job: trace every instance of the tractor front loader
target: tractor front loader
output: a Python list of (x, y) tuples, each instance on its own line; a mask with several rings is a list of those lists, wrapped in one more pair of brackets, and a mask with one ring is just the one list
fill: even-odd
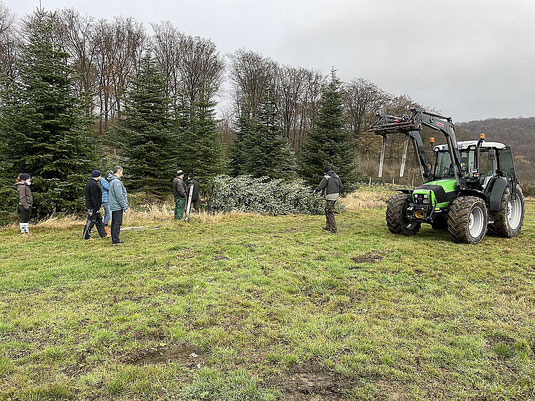
[[(420, 109), (412, 109), (410, 114), (400, 117), (378, 114), (378, 119), (368, 130), (383, 137), (378, 176), (382, 176), (388, 135), (405, 135), (400, 173), (400, 178), (404, 175), (409, 145), (412, 141), (424, 184), (413, 190), (403, 189), (389, 200), (386, 213), (387, 227), (392, 233), (410, 235), (417, 234), (423, 222), (431, 224), (434, 229), (447, 228), (454, 242), (475, 244), (481, 242), (488, 230), (496, 235), (506, 237), (515, 237), (521, 232), (524, 216), (524, 197), (516, 176), (510, 147), (501, 143), (486, 141), (483, 133), (478, 140), (457, 142), (453, 123), (451, 118)], [(424, 126), (444, 134), (446, 144), (434, 146), (434, 138), (431, 138), (435, 159), (434, 165), (428, 162), (420, 132)]]

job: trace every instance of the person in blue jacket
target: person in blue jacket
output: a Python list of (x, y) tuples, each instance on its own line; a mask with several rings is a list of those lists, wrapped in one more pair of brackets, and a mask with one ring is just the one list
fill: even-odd
[(107, 236), (108, 239), (111, 235), (109, 228), (109, 222), (111, 218), (111, 213), (109, 203), (109, 187), (110, 189), (109, 181), (113, 175), (113, 171), (107, 171), (106, 178), (102, 177), (99, 182), (102, 190), (102, 207), (104, 208), (104, 212), (103, 223), (104, 223)]

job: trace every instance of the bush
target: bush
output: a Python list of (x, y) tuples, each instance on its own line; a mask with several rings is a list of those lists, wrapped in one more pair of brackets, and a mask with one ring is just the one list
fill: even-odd
[(525, 183), (521, 183), (521, 185), (523, 192), (524, 196), (528, 196), (530, 197), (535, 196), (535, 182), (523, 182)]
[(300, 182), (278, 179), (272, 180), (266, 177), (256, 178), (249, 176), (242, 176), (232, 177), (225, 175), (219, 175), (214, 178), (209, 189), (208, 209), (213, 212), (228, 212), (235, 211), (277, 215), (292, 214), (322, 214), (324, 210), (324, 200), (320, 195), (311, 193), (312, 191)]

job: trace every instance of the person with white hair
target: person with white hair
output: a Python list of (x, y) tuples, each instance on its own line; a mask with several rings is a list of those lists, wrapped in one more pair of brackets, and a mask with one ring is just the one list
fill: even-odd
[(183, 218), (186, 204), (187, 192), (187, 187), (184, 181), (184, 172), (179, 169), (176, 176), (173, 181), (173, 192), (175, 201), (174, 220), (180, 220)]

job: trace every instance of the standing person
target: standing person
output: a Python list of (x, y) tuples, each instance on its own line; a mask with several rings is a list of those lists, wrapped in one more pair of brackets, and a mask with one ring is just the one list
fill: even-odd
[(188, 174), (188, 194), (187, 194), (189, 197), (189, 190), (192, 190), (192, 201), (191, 199), (193, 209), (197, 212), (199, 212), (200, 211), (199, 206), (199, 192), (200, 184), (195, 178), (193, 173)]
[(102, 190), (102, 206), (104, 210), (103, 222), (105, 226), (106, 236), (107, 238), (112, 237), (108, 226), (111, 218), (111, 213), (109, 203), (109, 181), (114, 172), (108, 170), (105, 177), (107, 178), (101, 177), (100, 181), (100, 185)]
[(321, 192), (326, 201), (325, 209), (326, 221), (326, 226), (322, 229), (335, 233), (337, 232), (337, 228), (334, 214), (335, 204), (339, 197), (340, 193), (343, 188), (343, 185), (339, 176), (327, 166), (323, 170), (324, 176), (316, 190), (316, 192)]
[(110, 178), (109, 185), (110, 183), (109, 196), (109, 204), (112, 216), (111, 229), (112, 245), (118, 245), (124, 243), (119, 239), (120, 229), (123, 219), (123, 215), (128, 209), (128, 205), (127, 192), (123, 184), (120, 179), (123, 175), (123, 168), (120, 166), (115, 166), (113, 170), (113, 174)]
[(19, 222), (20, 230), (22, 235), (29, 235), (30, 233), (29, 224), (33, 202), (33, 196), (32, 192), (30, 188), (31, 182), (31, 178), (29, 174), (25, 173), (21, 173), (17, 178), (15, 185), (18, 195), (19, 200), (18, 205)]
[(100, 211), (102, 204), (102, 191), (99, 182), (101, 178), (101, 173), (97, 170), (93, 170), (91, 179), (87, 183), (85, 189), (85, 201), (88, 215), (86, 224), (83, 233), (83, 239), (87, 240), (91, 239), (91, 232), (94, 226), (96, 225), (99, 234), (101, 238), (106, 237), (106, 233), (102, 218)]
[(186, 203), (187, 189), (186, 185), (184, 181), (184, 172), (179, 169), (176, 176), (173, 181), (173, 191), (175, 202), (175, 204), (174, 219), (182, 220)]

